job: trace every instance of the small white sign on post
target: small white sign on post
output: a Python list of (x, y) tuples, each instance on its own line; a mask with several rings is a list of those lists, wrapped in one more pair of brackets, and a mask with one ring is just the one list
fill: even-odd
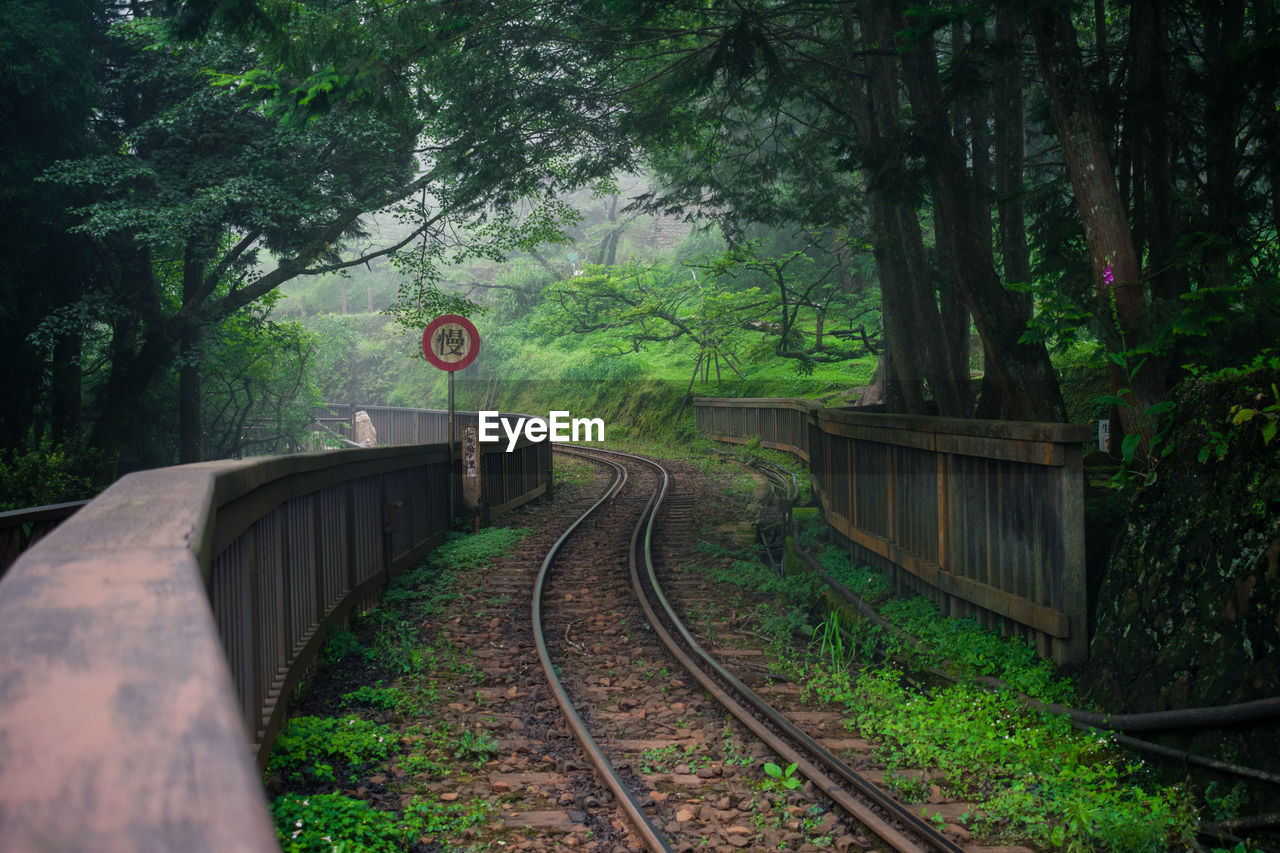
[(1103, 418), (1098, 420), (1098, 449), (1104, 452), (1110, 452), (1111, 447), (1110, 430), (1110, 425), (1108, 419)]

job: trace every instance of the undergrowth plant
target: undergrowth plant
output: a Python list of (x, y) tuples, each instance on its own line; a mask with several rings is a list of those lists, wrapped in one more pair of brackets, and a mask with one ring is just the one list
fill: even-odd
[(827, 618), (814, 629), (810, 646), (811, 651), (816, 647), (818, 656), (830, 669), (837, 670), (848, 667), (855, 657), (856, 647), (845, 639), (841, 624), (840, 611), (832, 608)]
[(762, 789), (768, 791), (777, 791), (782, 792), (795, 790), (803, 786), (804, 782), (803, 777), (797, 774), (797, 763), (788, 764), (785, 768), (770, 762), (764, 764), (763, 768), (766, 778), (762, 783)]
[(277, 737), (266, 770), (269, 776), (276, 774), (296, 782), (331, 783), (340, 781), (355, 782), (368, 770), (386, 760), (398, 744), (398, 737), (389, 727), (353, 716), (338, 718), (304, 716), (291, 719)]
[[(855, 673), (831, 662), (829, 655), (819, 655), (806, 666), (794, 665), (793, 674), (811, 698), (845, 707), (847, 727), (877, 744), (878, 756), (887, 767), (886, 780), (907, 800), (925, 800), (929, 784), (938, 784), (947, 795), (977, 804), (968, 828), (988, 842), (1030, 843), (1040, 848), (1076, 851), (1180, 849), (1193, 839), (1196, 818), (1190, 796), (1182, 787), (1151, 787), (1142, 768), (1104, 736), (1075, 732), (1065, 718), (1031, 711), (1014, 693), (986, 691), (970, 680), (925, 691), (905, 686), (903, 670), (894, 664), (884, 664)], [(930, 600), (921, 597), (891, 598), (886, 577), (877, 570), (852, 564), (845, 553), (802, 533), (827, 572), (857, 591), (891, 623), (923, 641), (923, 648), (861, 620), (849, 626), (860, 648), (877, 648), (915, 665), (947, 666), (958, 677), (995, 676), (1037, 699), (1070, 703), (1074, 698), (1073, 686), (1026, 644), (982, 628), (972, 619), (944, 618)]]
[(306, 796), (289, 793), (276, 798), (271, 808), (280, 844), (285, 853), (331, 853), (335, 850), (359, 850), (371, 853), (396, 853), (405, 849), (410, 830), (395, 813), (379, 810), (364, 801), (339, 794), (318, 793)]
[(493, 814), (494, 806), (476, 797), (467, 802), (449, 803), (415, 797), (400, 814), (375, 808), (364, 801), (338, 794), (314, 794), (306, 796), (290, 793), (279, 796), (271, 806), (278, 838), (285, 853), (355, 853), (400, 853), (420, 838), (428, 837), (438, 841), (446, 841), (460, 836), (467, 829), (481, 824)]
[(1144, 784), (1141, 764), (1131, 763), (1106, 737), (1075, 731), (1064, 718), (1034, 713), (1008, 692), (992, 693), (964, 683), (923, 692), (902, 686), (902, 671), (886, 665), (849, 680), (820, 675), (806, 685), (817, 698), (846, 707), (848, 727), (878, 744), (878, 756), (887, 766), (886, 781), (899, 786), (905, 799), (922, 799), (926, 793), (919, 775), (902, 773), (905, 768), (924, 772), (950, 796), (974, 802), (978, 807), (970, 828), (989, 841), (1027, 842), (1046, 848), (1082, 851), (1161, 851), (1185, 844), (1194, 837), (1195, 812), (1187, 792), (1177, 787), (1149, 788)]

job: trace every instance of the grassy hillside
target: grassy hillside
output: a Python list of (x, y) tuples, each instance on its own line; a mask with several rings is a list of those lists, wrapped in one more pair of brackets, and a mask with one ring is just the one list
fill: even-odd
[[(538, 334), (526, 324), (499, 325), (483, 317), (476, 320), (483, 344), (477, 363), (456, 375), (457, 406), (462, 409), (490, 408), (539, 414), (555, 409), (605, 420), (607, 435), (664, 437), (676, 435), (676, 419), (698, 355), (692, 346), (677, 342), (658, 352), (610, 354), (603, 333), (585, 336)], [(321, 338), (322, 387), (331, 401), (443, 409), (447, 400), (447, 374), (430, 366), (421, 355), (419, 333), (398, 328), (389, 318), (376, 314), (312, 317), (307, 323)], [(795, 374), (792, 360), (778, 359), (746, 364), (743, 379), (724, 366), (717, 384), (714, 367), (705, 379), (701, 371), (691, 387), (693, 396), (793, 396), (835, 401), (847, 400), (868, 381), (876, 362), (870, 356), (842, 365), (818, 365), (809, 377)], [(691, 410), (685, 409), (685, 429), (692, 429)]]

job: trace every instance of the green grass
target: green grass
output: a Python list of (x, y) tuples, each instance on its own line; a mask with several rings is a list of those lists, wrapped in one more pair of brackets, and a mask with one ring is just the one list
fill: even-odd
[(277, 775), (298, 782), (355, 782), (367, 771), (386, 761), (398, 743), (398, 735), (387, 726), (362, 719), (353, 715), (340, 718), (305, 716), (290, 719), (275, 740), (266, 770), (268, 775)]
[[(895, 665), (866, 666), (872, 643), (902, 654), (909, 650), (866, 623), (854, 629), (856, 650), (835, 643), (830, 622), (814, 632), (816, 653), (805, 655), (791, 642), (807, 615), (816, 611), (825, 587), (812, 572), (792, 572), (784, 579), (763, 566), (718, 546), (701, 545), (707, 563), (700, 570), (714, 580), (738, 584), (747, 593), (761, 598), (752, 615), (758, 632), (770, 638), (780, 670), (802, 685), (811, 699), (844, 707), (847, 727), (877, 744), (878, 758), (886, 765), (885, 782), (908, 801), (926, 799), (932, 784), (951, 797), (976, 803), (966, 826), (988, 843), (1028, 843), (1046, 850), (1091, 851), (1160, 851), (1180, 848), (1193, 838), (1196, 817), (1189, 793), (1182, 787), (1158, 787), (1148, 782), (1145, 770), (1103, 736), (1075, 731), (1066, 719), (1031, 711), (1011, 692), (988, 692), (969, 682), (923, 690), (904, 686), (904, 672)], [(841, 550), (824, 548), (815, 529), (807, 528), (801, 538), (829, 572), (873, 602), (890, 621), (925, 640), (932, 649), (907, 655), (914, 664), (953, 664), (961, 676), (996, 675), (1037, 698), (1058, 702), (1072, 698), (1071, 686), (1024, 643), (999, 637), (970, 620), (944, 619), (926, 598), (892, 599), (882, 572), (850, 563)], [(867, 667), (856, 673), (833, 663), (850, 659)]]
[[(297, 852), (352, 850), (383, 852), (402, 851), (423, 837), (444, 842), (451, 850), (463, 831), (487, 821), (494, 808), (480, 799), (449, 804), (415, 797), (401, 813), (382, 810), (334, 790), (353, 787), (375, 770), (394, 765), (410, 776), (426, 774), (440, 779), (483, 763), (495, 753), (499, 743), (484, 729), (456, 730), (446, 722), (424, 727), (420, 720), (427, 719), (462, 685), (468, 690), (480, 676), (466, 650), (451, 646), (442, 627), (435, 635), (424, 633), (423, 623), (457, 597), (467, 575), (481, 571), (505, 553), (529, 531), (522, 529), (488, 528), (475, 535), (452, 534), (416, 568), (398, 578), (384, 594), (380, 607), (361, 616), (353, 630), (333, 630), (321, 662), (323, 666), (355, 658), (372, 674), (381, 673), (385, 679), (347, 691), (336, 703), (339, 708), (390, 715), (401, 729), (364, 719), (355, 714), (338, 717), (304, 716), (290, 719), (274, 743), (265, 773), (296, 790), (279, 796), (271, 807), (282, 849)], [(334, 792), (317, 794), (297, 793), (320, 788)]]
[(363, 853), (396, 853), (420, 838), (452, 837), (487, 820), (495, 810), (492, 805), (477, 797), (465, 802), (447, 804), (433, 800), (414, 798), (402, 813), (379, 810), (360, 800), (339, 794), (313, 794), (305, 797), (297, 794), (284, 794), (271, 805), (279, 840), (285, 853), (332, 853), (336, 851), (359, 851)]
[[(1015, 843), (1029, 841), (1042, 848), (1078, 851), (1160, 851), (1180, 847), (1193, 839), (1196, 816), (1188, 794), (1182, 788), (1145, 786), (1140, 762), (1133, 763), (1104, 737), (1075, 731), (1064, 718), (1032, 712), (1012, 694), (986, 691), (965, 683), (922, 692), (902, 686), (902, 672), (890, 665), (852, 675), (818, 666), (808, 670), (806, 686), (817, 699), (845, 706), (848, 727), (876, 743), (878, 756), (887, 765), (886, 779), (903, 769), (925, 770), (946, 795), (978, 805), (969, 827), (987, 841)], [(899, 790), (909, 796), (924, 796), (923, 786), (901, 783)]]
[(944, 617), (931, 600), (920, 596), (895, 597), (891, 595), (888, 575), (881, 570), (853, 563), (844, 550), (825, 546), (817, 537), (820, 524), (816, 517), (802, 520), (801, 544), (814, 554), (828, 575), (859, 595), (890, 623), (921, 640), (924, 648), (911, 645), (864, 620), (852, 620), (849, 627), (858, 643), (868, 648), (875, 646), (898, 658), (908, 660), (918, 667), (935, 666), (947, 669), (955, 676), (966, 678), (988, 676), (1002, 679), (1015, 689), (1046, 702), (1071, 703), (1075, 698), (1073, 685), (1067, 678), (1060, 676), (1051, 662), (1039, 659), (1031, 646), (1017, 639), (1000, 637), (996, 632), (981, 626), (972, 617), (958, 618)]

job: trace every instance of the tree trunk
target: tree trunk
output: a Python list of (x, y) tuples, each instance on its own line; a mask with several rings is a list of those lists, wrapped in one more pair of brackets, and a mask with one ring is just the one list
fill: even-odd
[(885, 49), (894, 42), (896, 32), (884, 7), (872, 0), (863, 0), (860, 7), (869, 74), (868, 88), (869, 104), (863, 114), (868, 154), (866, 166), (874, 252), (880, 274), (886, 351), (886, 406), (893, 412), (901, 399), (902, 412), (924, 414), (921, 349), (930, 384), (941, 413), (951, 416), (963, 416), (964, 400), (949, 361), (935, 295), (925, 256), (916, 207), (901, 200), (910, 195), (894, 184), (907, 174), (904, 151), (899, 139), (899, 87), (892, 57)]
[(1244, 206), (1238, 190), (1237, 179), (1240, 165), (1239, 128), (1246, 90), (1241, 78), (1239, 65), (1232, 51), (1242, 40), (1244, 25), (1244, 5), (1242, 0), (1227, 0), (1219, 4), (1207, 4), (1204, 38), (1207, 81), (1213, 94), (1206, 99), (1205, 125), (1205, 191), (1207, 228), (1215, 239), (1205, 241), (1204, 260), (1207, 283), (1215, 287), (1228, 286), (1236, 281), (1228, 259), (1238, 241)]
[(606, 234), (601, 245), (597, 263), (607, 266), (613, 266), (616, 261), (616, 255), (621, 229), (617, 224), (617, 212), (619, 196), (615, 193), (612, 197), (607, 216), (607, 220), (612, 226)]
[[(917, 39), (903, 54), (905, 77), (919, 128), (918, 140), (921, 144), (942, 232), (957, 282), (984, 342), (986, 371), (1000, 387), (1000, 410), (994, 413), (986, 401), (981, 402), (978, 416), (1037, 421), (1065, 421), (1065, 409), (1055, 374), (1044, 346), (1021, 341), (1026, 323), (1015, 300), (1001, 284), (994, 268), (989, 232), (982, 234), (972, 202), (974, 195), (970, 176), (966, 174), (964, 158), (941, 109), (943, 101), (932, 38)], [(899, 9), (895, 9), (895, 29), (902, 29)]]
[[(1138, 346), (1138, 333), (1145, 316), (1143, 305), (1143, 284), (1124, 206), (1118, 191), (1104, 137), (1090, 94), (1074, 28), (1064, 10), (1043, 4), (1029, 15), (1042, 72), (1048, 89), (1051, 111), (1084, 227), (1102, 317), (1113, 317), (1116, 328), (1110, 337), (1112, 345), (1129, 352)], [(1123, 389), (1131, 393), (1132, 406), (1121, 409), (1121, 421), (1126, 434), (1144, 434), (1138, 427), (1138, 415), (1163, 398), (1163, 381), (1155, 360), (1148, 358), (1132, 379), (1118, 365), (1111, 365), (1111, 386), (1119, 397)], [(1109, 332), (1112, 324), (1104, 323)]]
[[(996, 42), (997, 59), (994, 71), (995, 176), (1000, 249), (1005, 282), (1031, 283), (1031, 275), (1022, 182), (1025, 156), (1023, 84), (1021, 49), (1023, 36), (1019, 6), (1010, 0), (1006, 0), (997, 9)], [(1032, 301), (1030, 293), (1017, 294), (1027, 320), (1031, 318)]]
[(59, 336), (53, 352), (51, 399), (53, 438), (55, 442), (64, 442), (72, 439), (80, 433), (82, 386), (82, 366), (80, 361), (82, 342), (82, 335), (78, 331), (63, 334)]
[[(201, 462), (201, 410), (200, 387), (200, 332), (194, 329), (182, 338), (179, 347), (178, 419), (179, 427), (179, 463)], [(203, 284), (203, 265), (188, 245), (184, 255), (183, 272), (183, 300), (185, 309), (190, 309)]]
[(1165, 45), (1165, 27), (1160, 6), (1152, 0), (1135, 0), (1131, 7), (1128, 91), (1126, 95), (1126, 114), (1122, 150), (1128, 153), (1129, 166), (1121, 165), (1121, 178), (1130, 180), (1131, 198), (1132, 228), (1135, 253), (1154, 297), (1170, 301), (1187, 289), (1184, 265), (1177, 262), (1177, 247), (1181, 230), (1176, 214), (1176, 200), (1172, 177), (1173, 144), (1169, 120), (1172, 109), (1168, 76), (1169, 59)]
[[(51, 398), (52, 431), (54, 442), (65, 442), (79, 436), (81, 432), (83, 377), (83, 367), (81, 362), (83, 333), (78, 329), (60, 334), (54, 348), (50, 390)], [(69, 303), (73, 304), (81, 299), (83, 292), (83, 281), (77, 276), (68, 276), (67, 298)]]
[[(948, 352), (948, 357), (963, 407), (962, 415), (966, 416), (971, 413), (970, 396), (972, 391), (969, 373), (969, 330), (971, 319), (969, 311), (954, 277), (954, 264), (949, 255), (945, 240), (937, 239), (938, 271), (937, 275), (944, 344)], [(935, 236), (942, 233), (937, 206), (933, 210)]]

